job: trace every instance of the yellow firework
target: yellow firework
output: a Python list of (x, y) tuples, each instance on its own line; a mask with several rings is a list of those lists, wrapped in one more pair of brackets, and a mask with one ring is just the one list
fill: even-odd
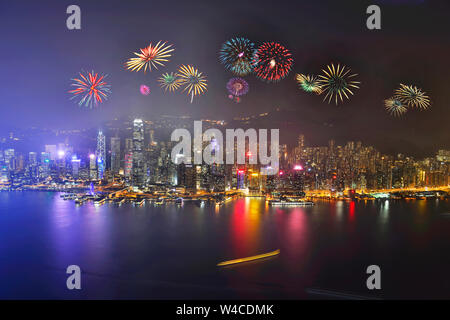
[(157, 79), (160, 83), (161, 89), (162, 87), (165, 91), (170, 90), (168, 91), (173, 91), (177, 90), (180, 86), (180, 80), (177, 75), (172, 72), (170, 73), (166, 73), (162, 74), (160, 78)]
[(177, 75), (179, 77), (181, 86), (184, 86), (183, 92), (187, 90), (187, 94), (191, 96), (191, 104), (194, 96), (202, 94), (207, 90), (207, 81), (205, 76), (194, 67), (190, 65), (182, 65), (179, 69)]
[(166, 42), (162, 43), (160, 40), (154, 47), (151, 42), (148, 47), (140, 49), (141, 53), (135, 52), (134, 53), (137, 57), (130, 58), (126, 63), (126, 66), (128, 70), (139, 72), (143, 67), (144, 73), (148, 70), (151, 71), (153, 66), (156, 70), (158, 66), (164, 66), (164, 62), (168, 62), (171, 56), (171, 52), (174, 51), (171, 45), (166, 45)]
[(408, 108), (404, 106), (402, 102), (395, 98), (391, 98), (384, 101), (385, 103), (385, 108), (391, 115), (396, 116), (400, 116), (407, 112)]
[(305, 91), (310, 93), (313, 92), (317, 94), (321, 94), (322, 90), (318, 82), (318, 80), (316, 76), (305, 75), (303, 74), (296, 74), (296, 80), (300, 88)]
[(323, 69), (323, 74), (319, 76), (318, 82), (322, 91), (326, 93), (324, 101), (328, 98), (328, 104), (334, 98), (337, 106), (339, 97), (342, 103), (343, 101), (343, 97), (349, 98), (348, 94), (353, 95), (352, 89), (359, 89), (360, 82), (352, 79), (358, 75), (356, 74), (350, 74), (351, 70), (343, 66), (341, 67), (338, 63), (337, 68), (332, 64), (327, 66), (328, 71)]
[(430, 98), (420, 89), (415, 86), (408, 86), (400, 83), (400, 88), (395, 91), (395, 95), (394, 97), (404, 104), (410, 107), (417, 107), (423, 110), (425, 110), (429, 108), (431, 104)]

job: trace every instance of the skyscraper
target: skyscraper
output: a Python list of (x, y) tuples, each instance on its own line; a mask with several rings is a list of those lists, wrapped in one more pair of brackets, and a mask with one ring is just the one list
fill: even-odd
[(90, 154), (89, 159), (89, 176), (90, 180), (96, 180), (97, 178), (96, 156), (94, 154)]
[(41, 161), (39, 176), (42, 179), (46, 179), (49, 177), (50, 173), (50, 165), (51, 157), (50, 153), (46, 152), (41, 152), (41, 156), (40, 163)]
[(133, 122), (133, 137), (132, 172), (132, 183), (134, 187), (142, 187), (144, 184), (145, 164), (144, 161), (144, 127), (142, 119), (135, 119)]
[(104, 172), (106, 165), (106, 154), (105, 137), (102, 132), (103, 131), (99, 130), (97, 138), (97, 148), (96, 152), (97, 158), (97, 163), (98, 173), (97, 175), (99, 180), (104, 178), (103, 177)]
[(111, 140), (111, 170), (113, 174), (118, 174), (120, 170), (120, 143), (120, 138), (116, 137), (112, 137)]
[(15, 150), (13, 149), (6, 149), (4, 152), (4, 158), (5, 164), (10, 171), (14, 171), (16, 167)]
[(79, 172), (81, 160), (79, 158), (78, 160), (76, 156), (73, 156), (71, 161), (72, 169), (72, 177), (76, 179), (80, 178), (79, 177)]

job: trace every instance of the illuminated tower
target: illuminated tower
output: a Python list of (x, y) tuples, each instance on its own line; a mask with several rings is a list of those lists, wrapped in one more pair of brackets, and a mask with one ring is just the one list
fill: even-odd
[(98, 171), (98, 178), (99, 180), (103, 179), (103, 176), (106, 164), (106, 154), (105, 137), (102, 132), (103, 131), (99, 130), (97, 138), (97, 148), (96, 152), (97, 158), (98, 167), (97, 165)]
[(50, 165), (51, 157), (50, 153), (45, 152), (41, 152), (41, 161), (39, 173), (39, 178), (42, 179), (46, 179), (49, 177), (50, 173)]
[(79, 177), (79, 172), (81, 160), (79, 158), (78, 160), (75, 154), (73, 157), (72, 155), (71, 165), (72, 163), (72, 176), (74, 179), (78, 179)]
[(89, 176), (90, 180), (96, 180), (97, 178), (96, 156), (94, 154), (90, 154), (89, 159)]
[(111, 170), (113, 174), (119, 174), (120, 168), (120, 138), (116, 137), (112, 137), (111, 140)]
[(145, 171), (144, 164), (144, 128), (142, 119), (135, 119), (133, 122), (133, 138), (132, 171), (132, 183), (134, 187), (142, 187), (144, 184), (144, 175)]

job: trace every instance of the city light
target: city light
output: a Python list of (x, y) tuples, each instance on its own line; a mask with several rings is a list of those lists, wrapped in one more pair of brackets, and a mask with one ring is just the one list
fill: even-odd
[(294, 168), (295, 171), (299, 171), (303, 170), (303, 167), (300, 165), (295, 165)]

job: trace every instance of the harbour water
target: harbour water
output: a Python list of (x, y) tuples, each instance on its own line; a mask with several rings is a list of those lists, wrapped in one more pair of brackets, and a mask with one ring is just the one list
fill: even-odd
[[(328, 298), (325, 292), (345, 293), (387, 299), (414, 298), (450, 298), (450, 200), (316, 201), (316, 205), (305, 207), (272, 207), (259, 198), (242, 198), (228, 202), (219, 207), (194, 203), (134, 206), (126, 203), (119, 206), (113, 203), (96, 206), (91, 202), (78, 206), (73, 201), (61, 199), (59, 193), (43, 192), (2, 192), (0, 196), (0, 299), (129, 299), (133, 298), (156, 299), (306, 299)], [(366, 268), (373, 264), (381, 267), (382, 290), (374, 292), (366, 288)], [(280, 248), (280, 254), (271, 258), (218, 268), (217, 262), (252, 256), (272, 251)], [(82, 271), (81, 290), (68, 290), (66, 286), (66, 268), (70, 265), (79, 265)]]

